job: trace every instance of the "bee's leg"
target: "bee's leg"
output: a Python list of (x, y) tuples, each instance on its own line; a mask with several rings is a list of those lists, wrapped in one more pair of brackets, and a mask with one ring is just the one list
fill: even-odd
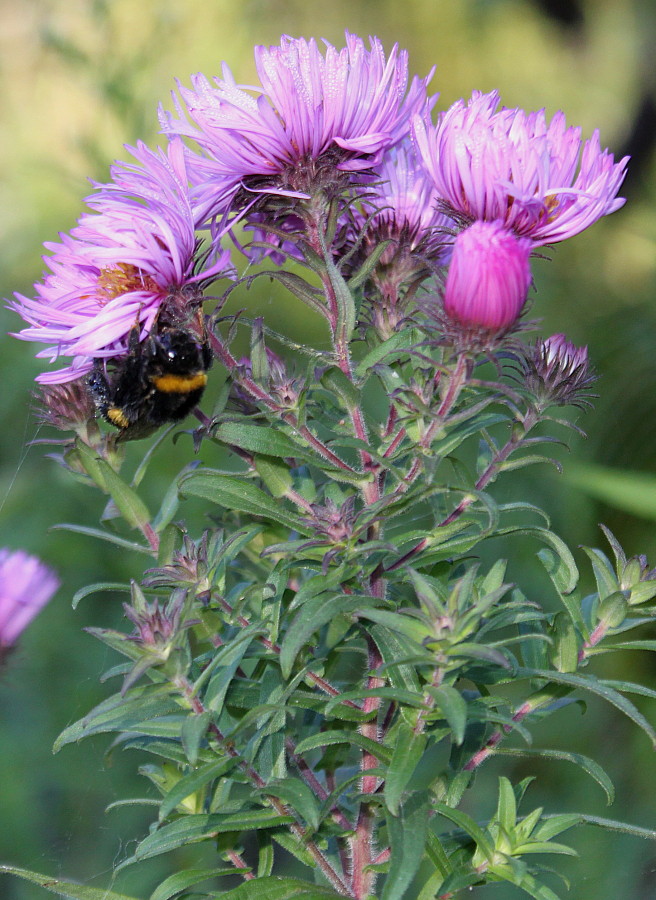
[(140, 335), (141, 329), (139, 321), (137, 319), (130, 329), (128, 341), (128, 351), (131, 355), (139, 353), (140, 347)]
[(213, 353), (209, 343), (206, 342), (201, 345), (201, 351), (203, 366), (206, 371), (210, 369), (212, 366), (214, 359)]
[(93, 368), (87, 377), (87, 385), (91, 396), (98, 411), (106, 418), (110, 403), (110, 386), (101, 361), (96, 359), (93, 364)]

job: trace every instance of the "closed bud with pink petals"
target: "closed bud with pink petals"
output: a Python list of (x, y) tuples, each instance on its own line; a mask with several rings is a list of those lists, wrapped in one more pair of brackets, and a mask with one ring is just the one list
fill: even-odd
[(460, 233), (455, 240), (452, 257), (447, 276), (444, 297), (444, 309), (448, 318), (467, 327), (491, 333), (507, 331), (516, 323), (523, 309), (531, 282), (530, 262), (531, 242), (525, 238), (517, 238), (499, 222), (474, 222), (471, 226)]

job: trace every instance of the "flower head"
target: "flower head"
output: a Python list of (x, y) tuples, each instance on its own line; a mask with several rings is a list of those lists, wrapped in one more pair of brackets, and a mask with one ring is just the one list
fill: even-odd
[(429, 257), (436, 263), (443, 262), (448, 254), (448, 246), (445, 242), (445, 231), (452, 223), (439, 207), (440, 198), (432, 181), (418, 157), (413, 143), (407, 138), (387, 150), (381, 161), (372, 171), (373, 183), (366, 192), (361, 209), (355, 217), (354, 225), (358, 231), (368, 222), (367, 237), (368, 242), (390, 239), (392, 243), (383, 256), (383, 260), (391, 260), (396, 248), (402, 248), (414, 254)]
[(526, 386), (534, 395), (541, 405), (563, 405), (590, 406), (589, 390), (596, 378), (589, 367), (587, 347), (576, 347), (562, 334), (556, 334), (544, 340), (537, 342), (532, 348), (532, 352), (522, 363), (523, 374)]
[(467, 220), (501, 221), (516, 234), (529, 237), (538, 246), (563, 240), (580, 232), (603, 216), (620, 208), (625, 200), (616, 196), (624, 177), (628, 156), (616, 163), (612, 154), (601, 150), (598, 130), (582, 145), (580, 128), (566, 127), (565, 115), (558, 111), (548, 124), (543, 110), (527, 114), (521, 109), (498, 108), (499, 94), (494, 91), (488, 94), (474, 92), (468, 104), (460, 99), (441, 115), (435, 128), (419, 117), (414, 119), (414, 131), (420, 153), (439, 193), (457, 217)]
[(13, 552), (3, 547), (0, 551), (0, 656), (7, 647), (11, 647), (28, 624), (49, 601), (59, 587), (59, 580), (53, 571), (39, 560), (21, 550)]
[(420, 284), (446, 262), (450, 253), (452, 222), (439, 210), (439, 198), (431, 180), (417, 156), (412, 142), (406, 138), (386, 151), (381, 162), (373, 169), (370, 176), (361, 176), (359, 186), (360, 200), (358, 205), (351, 205), (343, 215), (344, 224), (340, 238), (341, 250), (348, 250), (343, 268), (348, 275), (368, 269), (368, 277), (375, 290), (366, 292), (362, 315), (363, 320), (369, 320), (383, 341), (392, 335), (406, 320), (408, 307)]
[(531, 243), (528, 239), (516, 237), (499, 222), (483, 222), (477, 221), (460, 233), (455, 240), (444, 292), (444, 311), (449, 319), (466, 327), (490, 333), (506, 331), (516, 323), (526, 301), (531, 281), (530, 262)]
[(112, 169), (112, 183), (96, 185), (97, 190), (86, 202), (93, 212), (84, 214), (69, 235), (61, 235), (61, 243), (45, 243), (53, 255), (43, 258), (50, 270), (36, 286), (35, 300), (18, 294), (11, 305), (30, 325), (15, 336), (52, 345), (36, 354), (54, 361), (62, 356), (73, 358), (67, 367), (37, 377), (43, 384), (73, 381), (91, 370), (94, 359), (118, 357), (127, 353), (130, 330), (139, 321), (143, 334), (150, 332), (162, 306), (173, 296), (185, 303), (198, 302), (201, 281), (226, 266), (227, 256), (218, 252), (210, 268), (196, 275), (197, 245), (195, 229), (204, 216), (204, 208), (193, 204), (189, 194), (184, 147), (178, 140), (171, 143), (167, 152), (151, 150), (141, 143), (130, 151), (138, 163), (116, 163)]
[(200, 73), (192, 78), (192, 90), (179, 86), (181, 101), (176, 99), (176, 114), (160, 112), (164, 133), (191, 137), (203, 151), (194, 164), (194, 183), (205, 186), (206, 196), (214, 195), (218, 210), (242, 186), (255, 193), (303, 196), (324, 178), (336, 179), (342, 173), (365, 171), (378, 162), (385, 148), (397, 142), (409, 129), (410, 118), (416, 113), (424, 113), (433, 104), (426, 98), (427, 79), (414, 78), (408, 91), (407, 53), (394, 46), (387, 59), (380, 41), (371, 37), (369, 50), (358, 36), (346, 32), (346, 46), (339, 50), (326, 41), (324, 54), (315, 41), (283, 36), (279, 46), (255, 48), (255, 62), (261, 84), (255, 97), (237, 85), (228, 67), (223, 65), (223, 78), (213, 78), (213, 83)]

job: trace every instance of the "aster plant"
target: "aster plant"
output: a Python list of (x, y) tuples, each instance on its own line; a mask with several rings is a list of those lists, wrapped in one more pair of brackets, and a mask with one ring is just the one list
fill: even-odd
[[(408, 81), (406, 53), (347, 33), (344, 49), (290, 37), (256, 50), (257, 86), (238, 86), (226, 65), (220, 78), (193, 77), (191, 89), (180, 84), (171, 112), (159, 112), (167, 149), (131, 148), (135, 162), (114, 165), (109, 183), (96, 185), (76, 228), (47, 247), (47, 271), (31, 299), (20, 295), (10, 304), (29, 324), (17, 337), (50, 345), (38, 355), (68, 364), (41, 377), (45, 421), (66, 432), (61, 463), (111, 498), (98, 529), (85, 532), (150, 558), (124, 591), (126, 630), (87, 629), (123, 659), (108, 674), (120, 680), (117, 691), (60, 734), (56, 748), (96, 733), (115, 733), (119, 747), (139, 751), (158, 813), (152, 827), (118, 868), (170, 853), (171, 872), (150, 898), (425, 900), (458, 898), (473, 886), (503, 881), (537, 900), (556, 900), (558, 885), (543, 856), (573, 853), (561, 835), (581, 823), (656, 838), (656, 833), (585, 813), (530, 806), (529, 777), (513, 783), (511, 769), (495, 781), (496, 809), (481, 820), (475, 808), (490, 757), (540, 757), (574, 763), (613, 800), (613, 783), (596, 761), (575, 752), (531, 747), (533, 727), (589, 692), (626, 714), (654, 743), (655, 730), (630, 699), (632, 692), (656, 696), (649, 688), (610, 681), (595, 673), (595, 656), (623, 648), (652, 648), (653, 640), (626, 641), (626, 632), (653, 621), (656, 578), (643, 557), (629, 559), (608, 530), (609, 553), (586, 547), (597, 587), (583, 598), (574, 556), (534, 504), (504, 501), (504, 482), (517, 469), (552, 462), (549, 449), (577, 425), (565, 414), (590, 405), (593, 378), (586, 351), (563, 336), (533, 337), (525, 313), (538, 248), (573, 236), (624, 203), (618, 194), (626, 165), (556, 117), (503, 108), (496, 92), (456, 103), (434, 119), (427, 78)], [(207, 376), (225, 380), (213, 410), (203, 403), (187, 428), (189, 460), (153, 515), (138, 493), (152, 450), (133, 474), (125, 471), (124, 444), (143, 435), (125, 423), (144, 406), (172, 411), (170, 394), (199, 399)], [(297, 344), (261, 319), (226, 313), (226, 300), (263, 277), (276, 280), (325, 324), (329, 349)], [(513, 558), (528, 536), (538, 548), (536, 563), (552, 581), (552, 598), (537, 597), (517, 582)], [(65, 897), (129, 900), (124, 895), (5, 867)], [(490, 538), (503, 538), (509, 561), (484, 562)], [(199, 499), (208, 517), (199, 523), (184, 519), (186, 497)], [(236, 337), (248, 330), (250, 353), (236, 350)], [(185, 340), (196, 354), (194, 368), (176, 343)], [(170, 427), (152, 440), (170, 440)]]

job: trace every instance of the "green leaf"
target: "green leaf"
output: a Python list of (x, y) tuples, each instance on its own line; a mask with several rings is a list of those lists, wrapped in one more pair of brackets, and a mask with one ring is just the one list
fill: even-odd
[(130, 588), (129, 584), (123, 583), (118, 583), (101, 582), (88, 585), (78, 590), (74, 595), (71, 602), (72, 608), (76, 609), (81, 600), (92, 594), (107, 591), (125, 593), (129, 592)]
[(407, 896), (407, 891), (422, 862), (424, 855), (427, 838), (430, 809), (429, 795), (425, 792), (416, 792), (404, 803), (397, 816), (388, 817), (387, 826), (391, 847), (390, 868), (380, 900), (400, 900)]
[(162, 826), (142, 840), (137, 847), (133, 856), (119, 864), (117, 871), (135, 862), (162, 854), (189, 844), (211, 839), (222, 833), (256, 830), (262, 828), (273, 828), (295, 822), (292, 816), (282, 816), (270, 809), (260, 809), (235, 813), (187, 815), (167, 825)]
[(420, 645), (424, 639), (428, 634), (427, 626), (416, 619), (387, 609), (371, 608), (373, 609), (366, 609), (358, 610), (359, 617), (371, 620), (377, 623), (385, 626), (392, 631), (402, 635), (414, 641)]
[(290, 676), (296, 658), (301, 649), (314, 633), (340, 614), (356, 614), (368, 606), (374, 606), (384, 602), (380, 598), (341, 594), (327, 598), (321, 594), (307, 602), (299, 611), (287, 630), (281, 645), (280, 662), (282, 672), (285, 679)]
[(308, 786), (298, 778), (289, 778), (268, 782), (262, 792), (267, 795), (271, 795), (279, 798), (296, 811), (306, 822), (313, 831), (318, 830), (320, 822), (318, 802)]
[(175, 895), (199, 883), (212, 878), (249, 872), (250, 869), (240, 869), (230, 866), (225, 868), (211, 869), (190, 869), (174, 873), (163, 881), (150, 896), (149, 900), (168, 900)]
[(521, 869), (514, 860), (515, 865), (490, 865), (488, 871), (490, 875), (497, 876), (493, 880), (504, 881), (518, 886), (536, 900), (561, 900), (549, 887), (537, 881), (522, 865)]
[(515, 794), (511, 783), (507, 777), (499, 777), (499, 796), (497, 810), (497, 818), (499, 823), (507, 834), (511, 834), (515, 827), (517, 818), (517, 804)]
[(116, 731), (128, 731), (133, 727), (149, 719), (169, 715), (175, 712), (180, 712), (180, 707), (170, 695), (170, 685), (149, 685), (132, 688), (123, 696), (119, 693), (103, 701), (84, 717), (65, 729), (56, 740), (52, 752), (58, 752), (64, 745), (98, 733)]
[(361, 378), (367, 375), (368, 371), (384, 360), (387, 356), (400, 349), (407, 348), (415, 344), (420, 340), (416, 329), (409, 328), (405, 328), (394, 333), (391, 337), (368, 352), (358, 364), (355, 371), (356, 376)]
[(627, 823), (595, 816), (581, 814), (580, 819), (582, 823), (594, 825), (609, 830), (615, 831), (650, 840), (656, 841), (656, 831)]
[(548, 815), (543, 815), (541, 822), (532, 835), (542, 841), (548, 841), (557, 835), (563, 833), (571, 828), (581, 824), (581, 816), (578, 814), (552, 814)]
[(601, 697), (624, 713), (647, 734), (656, 749), (656, 733), (651, 725), (635, 706), (621, 694), (607, 683), (600, 681), (590, 674), (582, 675), (545, 670), (527, 669), (518, 668), (515, 674), (515, 678), (530, 677), (543, 678), (547, 681), (568, 685), (586, 690)]
[(398, 814), (402, 796), (413, 774), (426, 746), (427, 738), (424, 732), (417, 734), (409, 724), (401, 721), (398, 728), (394, 734), (394, 747), (385, 782), (384, 793), (386, 805), (394, 817)]
[(299, 879), (273, 876), (251, 880), (230, 891), (224, 892), (220, 895), (223, 900), (329, 900), (344, 897), (329, 889), (314, 885)]
[(525, 749), (495, 748), (494, 755), (503, 755), (517, 757), (534, 756), (546, 759), (554, 759), (571, 762), (580, 767), (598, 783), (606, 794), (608, 805), (613, 804), (615, 793), (613, 783), (603, 768), (594, 760), (587, 756), (569, 751), (538, 749)]
[(543, 549), (536, 554), (543, 564), (553, 583), (562, 602), (574, 623), (585, 638), (589, 637), (589, 631), (581, 612), (581, 603), (578, 593), (568, 590), (571, 580), (568, 568), (559, 555), (548, 549)]
[(159, 816), (160, 821), (164, 820), (176, 806), (193, 793), (202, 788), (211, 781), (223, 775), (236, 765), (236, 761), (232, 757), (211, 762), (187, 774), (180, 779), (163, 798), (160, 805)]
[(256, 623), (244, 628), (242, 632), (225, 644), (216, 652), (212, 661), (205, 671), (201, 674), (194, 687), (195, 692), (199, 690), (201, 681), (205, 681), (209, 676), (209, 682), (203, 700), (204, 706), (210, 711), (220, 714), (223, 708), (226, 694), (237, 670), (252, 641), (262, 630)]
[(494, 856), (494, 847), (490, 838), (476, 822), (469, 816), (459, 810), (450, 807), (443, 803), (437, 802), (432, 805), (436, 812), (441, 815), (450, 820), (471, 837), (477, 847), (488, 861), (492, 860)]
[(437, 704), (453, 733), (453, 740), (459, 746), (464, 739), (467, 717), (467, 704), (460, 692), (452, 686), (442, 685), (438, 687), (427, 686), (426, 690), (436, 700)]
[[(151, 524), (152, 528), (159, 534), (167, 531), (179, 508), (179, 497), (177, 481), (175, 479), (168, 487), (163, 496), (159, 509), (153, 518)], [(196, 467), (192, 464), (185, 468), (185, 471), (190, 471)], [(160, 541), (160, 551), (162, 548), (162, 538)], [(159, 561), (161, 562), (162, 558), (160, 553)], [(171, 558), (167, 556), (166, 561)]]
[(449, 657), (461, 657), (482, 660), (507, 669), (511, 669), (511, 664), (505, 656), (499, 651), (490, 646), (474, 643), (465, 642), (453, 645), (448, 651)]
[(345, 405), (346, 409), (352, 409), (359, 404), (361, 398), (359, 389), (353, 383), (349, 377), (337, 366), (332, 366), (325, 370), (321, 376), (321, 383), (327, 390), (341, 398)]
[(300, 755), (314, 749), (337, 744), (352, 744), (364, 750), (379, 759), (382, 763), (389, 764), (392, 754), (390, 748), (382, 745), (370, 738), (364, 736), (357, 732), (332, 730), (311, 735), (299, 742), (295, 749), (296, 754)]
[(367, 278), (373, 270), (387, 248), (394, 243), (392, 240), (384, 240), (377, 244), (356, 272), (349, 278), (348, 283), (349, 287), (352, 291), (357, 289)]
[(560, 672), (572, 672), (576, 671), (578, 664), (579, 640), (574, 623), (567, 612), (563, 611), (556, 614), (550, 633), (552, 644), (549, 650), (549, 658), (553, 666)]
[(50, 527), (53, 530), (63, 530), (101, 539), (124, 549), (128, 549), (140, 553), (144, 553), (152, 557), (153, 553), (152, 548), (120, 537), (109, 532), (99, 529), (67, 523), (61, 523)]
[(404, 689), (417, 694), (420, 689), (419, 681), (414, 666), (398, 662), (411, 656), (416, 655), (417, 649), (416, 645), (403, 636), (396, 633), (385, 626), (376, 624), (371, 627), (370, 632), (380, 652), (393, 687)]
[[(508, 533), (531, 536), (536, 538), (549, 547), (557, 557), (557, 569), (555, 573), (560, 585), (559, 590), (565, 594), (569, 594), (576, 588), (579, 578), (579, 573), (573, 555), (562, 539), (548, 529), (536, 526), (525, 528), (500, 529), (500, 534)], [(544, 563), (542, 555), (544, 551), (540, 551), (538, 555)]]
[(227, 509), (246, 513), (253, 516), (261, 516), (282, 524), (308, 535), (309, 530), (300, 518), (287, 510), (280, 503), (253, 484), (236, 475), (229, 476), (206, 469), (202, 469), (183, 477), (180, 482), (180, 490), (183, 495), (190, 494), (217, 504)]
[(592, 564), (599, 596), (601, 600), (620, 589), (617, 577), (612, 566), (604, 553), (595, 548), (589, 548), (584, 546), (582, 548), (589, 558)]
[(77, 440), (76, 449), (87, 472), (100, 488), (109, 494), (123, 517), (132, 528), (141, 528), (150, 522), (150, 514), (146, 506), (133, 488), (121, 479), (111, 466), (90, 447), (81, 441)]
[(324, 246), (322, 248), (325, 267), (332, 286), (337, 313), (337, 320), (334, 328), (335, 338), (338, 344), (341, 342), (344, 346), (350, 341), (356, 322), (356, 310), (354, 298), (346, 282), (334, 263), (331, 255)]
[(281, 283), (295, 296), (324, 318), (327, 312), (322, 293), (312, 286), (301, 277), (293, 273), (280, 270), (277, 270), (264, 273), (257, 273), (274, 278)]
[(307, 458), (312, 456), (307, 449), (297, 444), (284, 433), (276, 430), (269, 423), (260, 425), (249, 424), (238, 422), (224, 422), (217, 427), (213, 434), (215, 439), (230, 446), (233, 446), (253, 454), (282, 458), (301, 456)]
[(201, 713), (190, 713), (184, 720), (181, 731), (181, 741), (188, 760), (191, 765), (195, 765), (197, 761), (201, 742), (204, 738), (211, 720), (211, 712), (207, 710)]
[(256, 455), (254, 461), (255, 468), (267, 488), (275, 498), (280, 498), (284, 497), (292, 486), (293, 482), (289, 467), (283, 460), (270, 456)]
[(85, 886), (50, 876), (46, 876), (22, 868), (0, 865), (0, 873), (16, 876), (28, 881), (32, 882), (57, 895), (74, 900), (138, 900), (138, 898), (130, 897), (107, 889)]
[(625, 621), (628, 611), (628, 603), (624, 594), (622, 591), (617, 591), (605, 597), (600, 603), (597, 612), (598, 622), (608, 628), (618, 628)]

